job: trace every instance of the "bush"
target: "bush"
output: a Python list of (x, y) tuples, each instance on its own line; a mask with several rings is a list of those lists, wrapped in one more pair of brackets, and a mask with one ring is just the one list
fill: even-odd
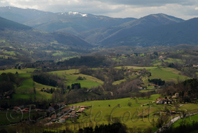
[(130, 102), (129, 101), (128, 106), (131, 107), (132, 103)]
[(79, 76), (76, 80), (85, 80), (87, 78)]

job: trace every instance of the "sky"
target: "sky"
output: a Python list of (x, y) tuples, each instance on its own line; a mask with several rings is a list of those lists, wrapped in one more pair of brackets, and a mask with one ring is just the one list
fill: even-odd
[(138, 18), (151, 14), (163, 13), (169, 15), (170, 15), (181, 18), (186, 19), (186, 20), (191, 18), (198, 17), (198, 0), (0, 0), (0, 6), (13, 6), (21, 8), (28, 8), (41, 10), (45, 11), (56, 12), (68, 12), (72, 11), (92, 14), (99, 15), (103, 15), (112, 17), (117, 18), (122, 18), (131, 17)]

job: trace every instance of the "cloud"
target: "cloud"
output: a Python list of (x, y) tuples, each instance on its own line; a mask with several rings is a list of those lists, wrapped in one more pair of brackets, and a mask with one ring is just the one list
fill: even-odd
[(138, 18), (149, 14), (159, 13), (163, 13), (167, 14), (172, 15), (186, 19), (196, 16), (198, 9), (198, 1), (192, 0), (0, 0), (0, 4), (3, 6), (7, 5), (14, 6), (22, 8), (30, 8), (54, 12), (64, 12), (75, 11), (79, 12), (95, 14), (106, 15), (113, 17), (134, 17)]
[(178, 4), (182, 4), (186, 3), (186, 0), (100, 0), (98, 1), (104, 2), (118, 4), (132, 5), (136, 5), (137, 7), (137, 5), (142, 6), (161, 6), (167, 4), (173, 4), (177, 3)]

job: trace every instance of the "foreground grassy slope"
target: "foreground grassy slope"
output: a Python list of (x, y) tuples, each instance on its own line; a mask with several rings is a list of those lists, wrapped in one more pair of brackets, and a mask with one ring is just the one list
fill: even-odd
[[(124, 123), (130, 128), (135, 127), (139, 127), (143, 128), (152, 127), (152, 126), (147, 116), (144, 120), (141, 118), (139, 118), (139, 116), (144, 109), (144, 115), (146, 115), (155, 111), (156, 109), (156, 107), (149, 108), (151, 109), (149, 111), (148, 106), (144, 107), (140, 105), (156, 100), (159, 96), (158, 94), (152, 95), (149, 99), (145, 98), (140, 98), (136, 101), (135, 99), (127, 98), (111, 100), (102, 100), (85, 102), (74, 104), (75, 105), (82, 105), (91, 106), (93, 107), (89, 109), (85, 112), (89, 115), (87, 117), (83, 116), (80, 117), (79, 122), (89, 122), (90, 118), (90, 114), (91, 114), (91, 118), (94, 123), (101, 123), (108, 124), (108, 120), (107, 116), (110, 116), (112, 113), (112, 118), (114, 117), (121, 118), (120, 121)], [(128, 106), (129, 101), (130, 102), (133, 104), (130, 106)], [(120, 107), (117, 107), (118, 104), (120, 104)], [(129, 116), (131, 118), (128, 120)]]

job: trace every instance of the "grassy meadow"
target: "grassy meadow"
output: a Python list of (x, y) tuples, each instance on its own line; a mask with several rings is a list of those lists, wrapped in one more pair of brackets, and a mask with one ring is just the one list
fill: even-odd
[[(56, 74), (60, 77), (65, 77), (63, 76), (67, 77), (65, 79), (65, 83), (66, 85), (70, 85), (74, 83), (80, 83), (81, 85), (81, 87), (92, 88), (90, 87), (98, 86), (103, 84), (103, 81), (100, 80), (94, 77), (88, 75), (82, 74), (80, 74), (78, 69), (69, 69), (71, 70), (56, 71), (48, 72), (51, 73)], [(77, 80), (77, 79), (79, 76), (84, 77), (86, 78), (83, 80)]]
[(194, 122), (192, 121), (198, 122), (198, 114), (195, 115), (191, 116), (190, 116), (186, 118), (181, 119), (176, 122), (172, 125), (173, 128), (180, 127), (178, 126), (182, 125), (180, 124), (185, 122), (191, 124)]
[(8, 72), (13, 73), (19, 72), (18, 73), (18, 74), (22, 74), (30, 72), (32, 72), (37, 69), (31, 68), (27, 68), (25, 69), (12, 69), (0, 70), (0, 74), (5, 73), (10, 73)]
[[(185, 62), (180, 59), (172, 58), (168, 58), (164, 60), (162, 61), (164, 62), (173, 63), (177, 63), (182, 64)], [(157, 60), (152, 64), (155, 66), (160, 66), (162, 62), (161, 60)]]
[(171, 80), (177, 82), (175, 81), (180, 80), (182, 81), (188, 79), (188, 77), (186, 76), (180, 75), (180, 72), (178, 70), (171, 68), (156, 68), (158, 69), (154, 69), (150, 70), (151, 74), (151, 78), (150, 76), (149, 79), (157, 79), (161, 78), (162, 80), (169, 81)]
[[(157, 94), (153, 95), (148, 99), (146, 98), (140, 98), (136, 101), (135, 99), (127, 98), (111, 100), (105, 100), (91, 101), (74, 104), (72, 105), (77, 105), (92, 106), (90, 109), (86, 110), (86, 114), (89, 116), (84, 116), (82, 115), (78, 120), (78, 122), (88, 122), (92, 119), (93, 123), (102, 123), (107, 124), (109, 123), (108, 116), (112, 115), (112, 118), (119, 118), (122, 123), (126, 124), (128, 128), (138, 127), (139, 128), (143, 128), (152, 127), (149, 117), (143, 118), (145, 119), (140, 118), (140, 115), (148, 115), (148, 113), (152, 113), (157, 110), (157, 109), (158, 108), (150, 106), (152, 107), (149, 110), (149, 106), (141, 106), (143, 105), (156, 100), (160, 95)], [(129, 106), (128, 105), (129, 101), (133, 105)], [(118, 103), (121, 106), (119, 107), (118, 108)], [(91, 114), (91, 118), (90, 116)]]
[[(157, 68), (158, 67), (145, 67), (131, 66), (124, 66), (123, 67), (127, 67), (129, 69), (144, 69), (149, 70)], [(121, 69), (122, 67), (122, 66), (118, 66), (120, 67), (114, 67), (117, 69)]]

